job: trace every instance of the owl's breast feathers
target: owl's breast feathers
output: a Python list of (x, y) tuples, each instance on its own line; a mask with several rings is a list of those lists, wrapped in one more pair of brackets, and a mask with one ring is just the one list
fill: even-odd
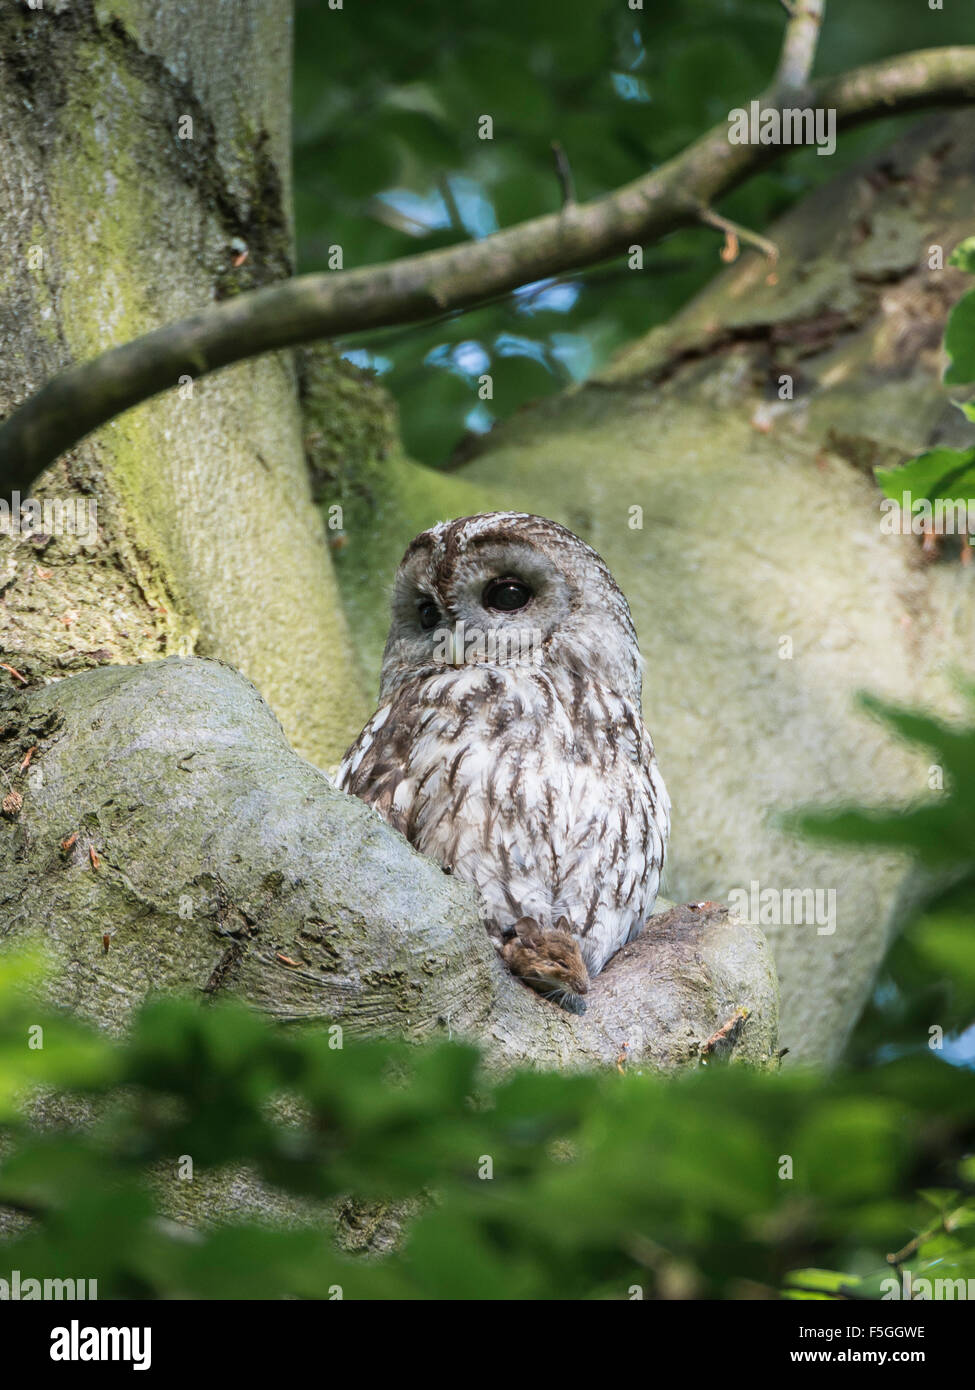
[(479, 889), (493, 936), (526, 915), (547, 927), (567, 916), (592, 974), (646, 923), (657, 894), (669, 824), (669, 799), (654, 758), (651, 738), (635, 705), (589, 679), (562, 675), (559, 686), (539, 667), (474, 664), (458, 668), (429, 667), (401, 684), (368, 723), (340, 766), (337, 785), (373, 806), (418, 849)]

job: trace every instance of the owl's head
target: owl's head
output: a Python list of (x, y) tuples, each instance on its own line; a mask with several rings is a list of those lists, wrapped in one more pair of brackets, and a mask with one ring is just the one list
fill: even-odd
[(393, 588), (391, 625), (383, 660), (381, 691), (383, 697), (421, 668), (477, 662), (499, 665), (534, 664), (554, 678), (563, 673), (593, 679), (639, 704), (642, 666), (628, 604), (601, 557), (568, 529), (549, 519), (521, 513), (493, 512), (441, 523), (417, 536), (409, 546), (398, 569)]

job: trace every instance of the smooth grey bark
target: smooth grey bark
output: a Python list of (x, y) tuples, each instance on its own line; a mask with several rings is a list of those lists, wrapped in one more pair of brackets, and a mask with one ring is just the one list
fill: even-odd
[[(189, 991), (202, 1000), (229, 995), (251, 1002), (275, 1020), (336, 1023), (353, 1033), (468, 1037), (483, 1042), (488, 1066), (646, 1066), (666, 1071), (698, 1060), (701, 1045), (741, 1007), (750, 1013), (734, 1056), (764, 1064), (775, 1054), (776, 982), (760, 931), (730, 921), (723, 908), (677, 909), (660, 917), (594, 981), (587, 1014), (578, 1019), (532, 993), (505, 971), (482, 925), (473, 891), (414, 850), (367, 806), (335, 789), (326, 776), (291, 750), (279, 722), (253, 686), (223, 663), (173, 658), (139, 667), (109, 667), (0, 701), (0, 766), (24, 800), (0, 822), (0, 937), (6, 946), (40, 934), (57, 961), (51, 997), (113, 1033), (124, 1031), (132, 1011), (151, 991)], [(27, 770), (18, 770), (28, 747), (36, 748)]]

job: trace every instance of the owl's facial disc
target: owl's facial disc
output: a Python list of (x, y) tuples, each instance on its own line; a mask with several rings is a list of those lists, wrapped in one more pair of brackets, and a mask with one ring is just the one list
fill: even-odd
[(543, 667), (553, 677), (597, 679), (637, 700), (640, 692), (639, 656), (626, 602), (598, 554), (555, 522), (516, 513), (495, 513), (445, 522), (418, 536), (407, 550), (396, 577), (392, 598), (392, 620), (384, 656), (381, 688), (384, 694), (417, 672), (438, 666), (509, 665)]
[(457, 667), (472, 664), (539, 664), (549, 635), (567, 618), (572, 602), (571, 585), (539, 550), (519, 540), (505, 541), (492, 537), (477, 542), (448, 558), (419, 546), (399, 570), (393, 592), (393, 620), (384, 660), (384, 683), (402, 676), (405, 669), (433, 664)]
[(442, 592), (447, 615), (457, 624), (463, 622), (475, 660), (483, 660), (477, 638), (483, 638), (489, 661), (492, 649), (532, 652), (540, 660), (545, 643), (568, 617), (573, 603), (572, 585), (567, 577), (543, 552), (515, 538), (505, 542), (488, 537), (470, 544), (443, 579)]

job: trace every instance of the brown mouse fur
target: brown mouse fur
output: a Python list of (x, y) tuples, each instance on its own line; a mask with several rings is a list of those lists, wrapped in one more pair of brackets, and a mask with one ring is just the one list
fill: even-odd
[(582, 1014), (587, 1006), (581, 997), (588, 992), (588, 972), (577, 942), (565, 917), (561, 917), (554, 928), (543, 929), (534, 918), (523, 917), (504, 933), (502, 956), (512, 973), (522, 979), (525, 984), (571, 1011)]

